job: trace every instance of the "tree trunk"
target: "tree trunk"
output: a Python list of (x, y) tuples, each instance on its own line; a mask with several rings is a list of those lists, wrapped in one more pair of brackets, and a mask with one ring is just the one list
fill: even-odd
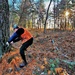
[(45, 23), (44, 26), (44, 33), (46, 33), (46, 24), (48, 17), (48, 13), (52, 0), (50, 0), (50, 2), (48, 6), (46, 17)]
[(54, 1), (54, 31), (55, 29), (55, 0)]
[(9, 9), (8, 0), (0, 0), (0, 59), (4, 53), (8, 50), (6, 46), (6, 42), (9, 36)]

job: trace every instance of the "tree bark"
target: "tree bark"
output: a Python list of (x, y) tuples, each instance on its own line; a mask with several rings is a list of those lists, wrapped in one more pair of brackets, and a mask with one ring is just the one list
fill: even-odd
[(49, 3), (47, 11), (46, 16), (44, 27), (44, 33), (46, 33), (46, 24), (48, 17), (48, 13), (52, 0), (50, 0), (50, 3)]
[(5, 52), (6, 51), (9, 49), (6, 47), (6, 42), (9, 36), (9, 9), (8, 0), (0, 0), (0, 59)]

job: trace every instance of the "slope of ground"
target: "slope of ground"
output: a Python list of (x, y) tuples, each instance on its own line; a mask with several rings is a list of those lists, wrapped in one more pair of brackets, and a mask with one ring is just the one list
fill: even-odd
[[(26, 54), (27, 62), (28, 60), (28, 65), (25, 67), (21, 69), (18, 67), (19, 65), (22, 61), (19, 53), (19, 49), (21, 45), (21, 42), (20, 42), (13, 44), (14, 49), (13, 47), (12, 50), (4, 55), (2, 59), (2, 62), (0, 62), (0, 75), (45, 75), (50, 75), (48, 71), (51, 70), (51, 66), (50, 68), (48, 64), (52, 64), (48, 61), (51, 59), (53, 60), (58, 59), (60, 63), (59, 64), (58, 66), (64, 69), (69, 73), (67, 74), (57, 74), (60, 75), (75, 75), (75, 69), (74, 71), (75, 67), (75, 31), (72, 32), (68, 31), (54, 31), (56, 32), (49, 30), (47, 30), (46, 34), (42, 34), (44, 33), (40, 30), (31, 30), (32, 35), (33, 33), (34, 39), (33, 45), (30, 46), (27, 50), (25, 54)], [(48, 73), (48, 74), (47, 73), (45, 74), (43, 71), (46, 69)], [(40, 73), (36, 73), (36, 69), (38, 72)], [(40, 68), (40, 71), (37, 69)]]

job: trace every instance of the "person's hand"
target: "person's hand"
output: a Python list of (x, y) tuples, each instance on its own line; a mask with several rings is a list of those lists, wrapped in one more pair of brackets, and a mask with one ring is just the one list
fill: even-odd
[(13, 44), (14, 42), (13, 41), (9, 44)]
[(6, 42), (6, 45), (9, 46), (9, 42)]

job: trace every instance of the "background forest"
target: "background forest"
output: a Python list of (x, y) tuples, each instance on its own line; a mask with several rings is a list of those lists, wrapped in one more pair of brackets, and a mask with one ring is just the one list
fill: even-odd
[[(50, 28), (49, 29), (51, 28), (54, 29), (52, 28), (65, 29), (63, 30), (68, 29), (72, 29), (70, 28), (74, 29), (74, 7), (75, 7), (74, 5), (75, 1), (73, 0), (46, 0), (48, 1), (42, 0), (29, 0), (25, 1), (27, 0), (19, 1), (21, 0), (16, 1), (18, 0), (13, 0), (11, 4), (10, 1), (10, 0), (9, 1), (10, 6), (9, 4), (10, 11), (9, 9), (10, 13), (10, 23), (12, 26), (15, 22), (16, 23), (19, 25), (26, 26), (24, 27), (31, 28), (44, 28), (45, 24), (44, 26), (45, 22), (47, 16), (47, 19), (46, 28)], [(50, 3), (50, 7), (49, 5)]]
[[(0, 0), (0, 64), (1, 70), (0, 70), (1, 75), (69, 75), (75, 75), (75, 70), (74, 72), (75, 64), (75, 0)], [(21, 60), (20, 57), (16, 57), (19, 56), (18, 52), (19, 46), (20, 48), (20, 43), (13, 44), (12, 46), (7, 47), (6, 44), (7, 41), (11, 34), (12, 34), (13, 30), (12, 28), (14, 24), (18, 24), (18, 26), (22, 26), (26, 28), (33, 34), (34, 38), (34, 43), (28, 50), (27, 55), (28, 62), (32, 62), (28, 65), (28, 67), (24, 67), (24, 69), (20, 70), (21, 69), (17, 68), (18, 65)], [(63, 70), (63, 74), (57, 74), (62, 68)], [(33, 50), (32, 52), (29, 50)], [(58, 69), (55, 68), (58, 67)], [(15, 64), (18, 63), (17, 65)], [(31, 60), (32, 58), (32, 61)]]

